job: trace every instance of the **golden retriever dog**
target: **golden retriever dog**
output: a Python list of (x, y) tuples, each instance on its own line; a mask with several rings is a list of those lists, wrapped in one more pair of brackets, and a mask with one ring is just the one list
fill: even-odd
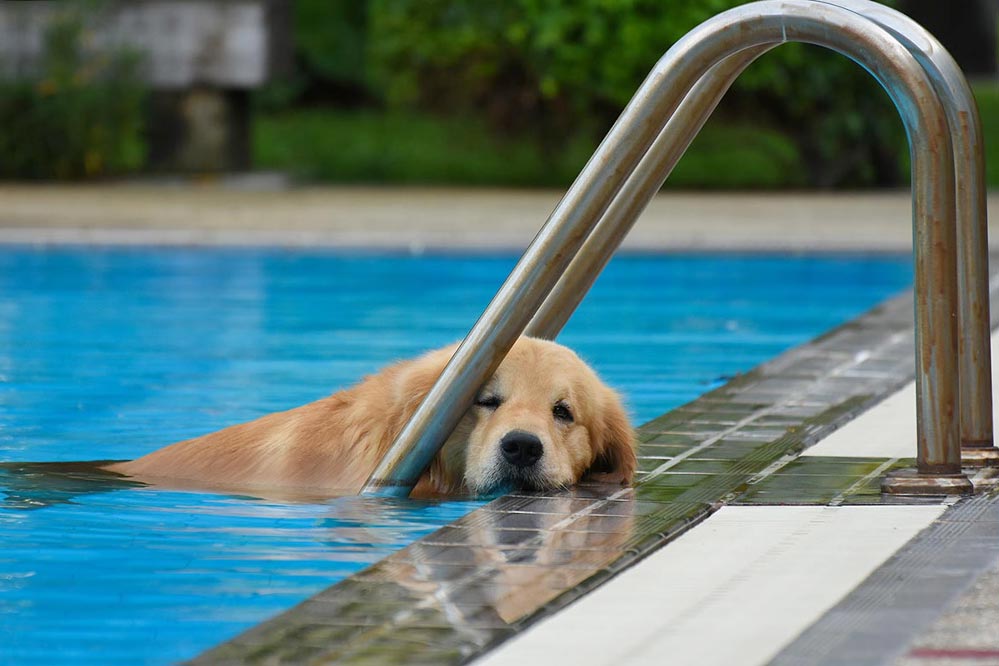
[[(634, 434), (620, 399), (573, 351), (553, 342), (525, 337), (519, 339), (418, 482), (412, 496), (489, 495), (507, 488), (550, 489), (570, 486), (588, 474), (603, 481), (630, 482), (636, 467)], [(389, 367), (354, 386), (314, 402), (162, 448), (135, 460), (106, 465), (105, 469), (152, 485), (193, 488), (235, 488), (329, 496), (357, 493), (448, 363), (456, 348), (456, 344)]]

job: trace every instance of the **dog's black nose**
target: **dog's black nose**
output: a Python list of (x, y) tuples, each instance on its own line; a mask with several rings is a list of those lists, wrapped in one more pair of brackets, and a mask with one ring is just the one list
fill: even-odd
[(500, 442), (502, 454), (506, 461), (515, 466), (523, 468), (533, 465), (541, 458), (543, 451), (543, 445), (538, 437), (525, 431), (515, 430), (505, 435)]

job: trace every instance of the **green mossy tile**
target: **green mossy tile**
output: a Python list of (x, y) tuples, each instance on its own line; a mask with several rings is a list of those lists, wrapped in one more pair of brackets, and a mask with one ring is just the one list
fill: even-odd
[(708, 474), (708, 475), (732, 473), (739, 461), (737, 460), (710, 460), (694, 459), (688, 458), (678, 463), (669, 469), (669, 473), (680, 474), (687, 474), (691, 473), (698, 474)]
[(653, 445), (659, 447), (676, 447), (680, 450), (685, 450), (696, 446), (704, 441), (704, 438), (683, 434), (671, 433), (658, 433), (652, 438), (642, 444), (642, 447)]
[(642, 484), (635, 487), (636, 498), (645, 501), (650, 501), (660, 503), (668, 503), (674, 501), (687, 490), (685, 488), (674, 486), (665, 486), (654, 484)]
[(819, 463), (842, 464), (867, 464), (874, 463), (878, 465), (888, 462), (889, 458), (872, 456), (818, 456), (806, 455), (799, 459), (799, 462), (811, 464)]
[(496, 514), (488, 516), (488, 520), (484, 522), (484, 526), (488, 529), (547, 530), (561, 523), (572, 514), (516, 512), (518, 513), (511, 513)]
[(750, 455), (758, 448), (758, 444), (754, 442), (736, 441), (731, 441), (723, 439), (704, 448), (692, 455), (690, 459), (695, 460), (738, 460)]
[(772, 475), (755, 484), (748, 491), (758, 488), (768, 491), (792, 492), (796, 491), (808, 495), (816, 489), (833, 490), (838, 493), (846, 490), (856, 482), (859, 478), (833, 475), (795, 475)]
[(753, 407), (740, 404), (730, 404), (723, 402), (704, 403), (701, 413), (697, 418), (708, 417), (715, 419), (734, 421), (740, 421), (750, 418), (756, 418), (759, 414), (760, 410)]
[(832, 501), (840, 493), (835, 489), (823, 489), (813, 488), (808, 490), (759, 489), (746, 492), (737, 499), (733, 504), (791, 505), (825, 505)]
[(592, 506), (592, 500), (588, 499), (565, 497), (531, 497), (507, 495), (494, 501), (477, 511), (486, 513), (513, 512), (540, 513), (549, 513), (563, 515), (571, 514)]
[(588, 515), (615, 516), (634, 516), (647, 515), (662, 510), (663, 506), (668, 506), (668, 502), (663, 502), (642, 500), (632, 497), (626, 500), (616, 500), (605, 502), (591, 510)]
[(637, 471), (643, 473), (649, 473), (661, 467), (672, 460), (672, 458), (667, 459), (661, 458), (655, 458), (641, 457), (638, 461)]
[[(302, 643), (282, 643), (257, 647), (245, 652), (241, 650), (234, 655), (239, 661), (234, 663), (257, 664), (270, 664), (274, 663), (287, 664), (304, 664), (313, 663), (327, 654), (328, 650), (322, 646)], [(226, 655), (219, 655), (212, 653), (212, 663), (224, 662)]]
[(845, 497), (842, 501), (842, 505), (939, 505), (951, 498), (943, 495), (937, 496), (899, 496), (879, 493), (877, 494), (856, 494)]
[(710, 437), (717, 436), (731, 428), (725, 425), (689, 422), (677, 426), (668, 432), (692, 436), (700, 442)]
[(651, 431), (641, 430), (636, 432), (636, 439), (640, 444), (644, 444), (657, 437), (660, 433)]
[(642, 444), (638, 450), (639, 457), (647, 457), (664, 459), (669, 458), (673, 458), (686, 453), (693, 447), (685, 446), (646, 444)]
[(686, 448), (667, 446), (662, 447), (654, 445), (643, 445), (637, 452), (638, 459), (648, 459), (657, 460), (664, 462), (686, 454), (690, 450)]
[(743, 426), (740, 430), (786, 430), (789, 428), (797, 428), (801, 427), (802, 420), (791, 416), (784, 416), (777, 414), (768, 413), (764, 414)]
[[(460, 648), (422, 650), (417, 646), (401, 645), (389, 638), (367, 645), (342, 655), (335, 659), (335, 663), (353, 666), (409, 666), (414, 665), (441, 666), (462, 663), (467, 657)], [(305, 663), (333, 663), (332, 659)]]
[(685, 425), (689, 420), (690, 416), (679, 417), (670, 413), (665, 416), (647, 423), (641, 426), (641, 432), (646, 433), (663, 433), (675, 430), (679, 427)]
[(447, 610), (435, 606), (418, 608), (406, 617), (405, 622), (406, 626), (425, 627), (454, 628), (457, 621), (463, 627), (495, 629), (504, 629), (508, 627), (507, 623), (501, 619), (493, 608), (479, 605), (463, 607), (453, 604), (448, 604)]
[(368, 631), (371, 627), (360, 624), (356, 626), (341, 624), (328, 624), (324, 622), (319, 624), (298, 625), (281, 639), (282, 645), (298, 645), (322, 648), (333, 643), (345, 643)]
[(871, 473), (888, 460), (886, 459), (870, 458), (866, 459), (858, 458), (852, 458), (810, 457), (806, 456), (797, 459), (779, 471), (778, 474), (829, 475), (853, 476), (859, 478)]
[(639, 517), (634, 524), (632, 532), (641, 533), (661, 532), (677, 521), (684, 520), (700, 514), (708, 505), (703, 502), (690, 502), (676, 501), (657, 512), (644, 516)]
[(658, 487), (688, 488), (712, 479), (715, 475), (694, 473), (678, 474), (671, 471), (651, 477), (647, 477), (641, 485), (652, 485)]
[(424, 626), (410, 625), (404, 618), (397, 626), (393, 627), (389, 638), (392, 644), (401, 643), (417, 646), (425, 646), (435, 650), (454, 643), (455, 635), (454, 626)]

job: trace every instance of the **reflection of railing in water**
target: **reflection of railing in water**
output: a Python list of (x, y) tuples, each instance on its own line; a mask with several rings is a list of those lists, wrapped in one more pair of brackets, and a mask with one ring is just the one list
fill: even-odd
[(786, 41), (818, 44), (846, 55), (866, 68), (888, 92), (905, 124), (911, 150), (915, 279), (917, 407), (917, 469), (884, 480), (886, 491), (909, 493), (967, 493), (972, 486), (961, 470), (963, 439), (967, 462), (996, 463), (992, 434), (985, 193), (980, 124), (976, 107), (964, 78), (948, 54), (927, 32), (903, 15), (868, 0), (766, 0), (729, 10), (700, 25), (675, 44), (659, 61), (525, 253), (368, 482), (364, 492), (405, 496), (469, 406), (480, 385), (492, 374), (521, 332), (554, 338), (735, 77), (759, 55)]

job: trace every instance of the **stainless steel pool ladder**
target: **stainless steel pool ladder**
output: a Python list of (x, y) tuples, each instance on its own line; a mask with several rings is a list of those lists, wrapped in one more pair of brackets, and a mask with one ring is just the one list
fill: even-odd
[(869, 0), (765, 0), (725, 11), (690, 31), (660, 59), (454, 355), (440, 377), (368, 481), (363, 493), (405, 497), (520, 334), (554, 338), (736, 77), (757, 57), (784, 42), (804, 42), (825, 46), (858, 62), (882, 84), (900, 113), (908, 135), (912, 165), (917, 414), (917, 468), (885, 477), (882, 489), (895, 493), (964, 494), (973, 490), (961, 464), (982, 465), (999, 465), (992, 424), (987, 229), (981, 126), (972, 93), (954, 60), (927, 31), (901, 13)]

